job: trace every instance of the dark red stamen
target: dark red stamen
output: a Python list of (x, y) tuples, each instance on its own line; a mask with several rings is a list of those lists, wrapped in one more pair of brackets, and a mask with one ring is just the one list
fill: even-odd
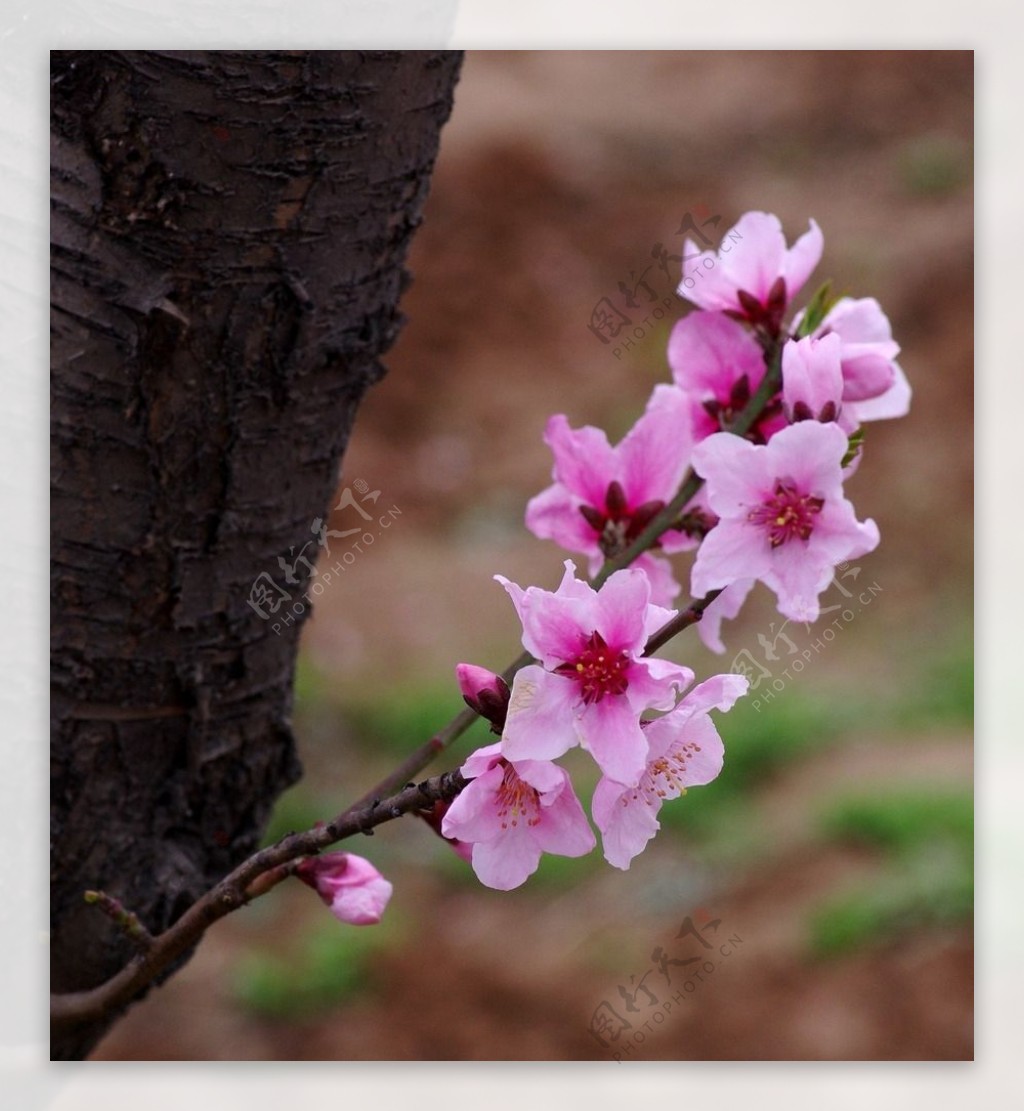
[(583, 703), (587, 704), (598, 702), (607, 695), (621, 695), (627, 690), (630, 659), (627, 653), (612, 651), (599, 633), (595, 631), (583, 643), (580, 655), (574, 660), (556, 667), (554, 672), (579, 681)]
[(776, 548), (795, 536), (805, 541), (811, 536), (814, 526), (814, 517), (821, 512), (825, 499), (799, 493), (793, 482), (779, 479), (776, 483), (773, 496), (748, 513), (748, 521), (767, 527), (771, 547)]
[(612, 558), (636, 539), (664, 507), (666, 502), (659, 500), (651, 500), (631, 510), (622, 485), (617, 481), (612, 481), (608, 487), (603, 508), (586, 505), (578, 506), (581, 514), (597, 535), (599, 547), (606, 558)]

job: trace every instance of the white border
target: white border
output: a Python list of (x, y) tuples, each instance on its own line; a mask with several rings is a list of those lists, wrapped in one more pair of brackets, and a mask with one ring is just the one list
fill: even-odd
[[(337, 1106), (458, 1107), (486, 1099), (488, 1108), (586, 1104), (593, 1110), (666, 1100), (729, 1108), (785, 1102), (785, 1107), (882, 1108), (914, 1106), (961, 1111), (968, 1100), (994, 1101), (1021, 1091), (1024, 914), (1019, 885), (1023, 844), (1020, 795), (1024, 776), (1020, 716), (1012, 696), (1021, 685), (1013, 630), (1024, 627), (1017, 569), (1024, 566), (1018, 401), (1022, 361), (1013, 346), (1024, 303), (1020, 104), (1024, 102), (1016, 8), (991, 0), (937, 10), (936, 3), (864, 0), (856, 5), (739, 2), (701, 7), (660, 0), (638, 6), (625, 3), (461, 0), (452, 24), (453, 2), (439, 5), (437, 23), (430, 24), (425, 0), (396, 22), (397, 1), (344, 3), (322, 0), (181, 0), (177, 3), (103, 0), (7, 0), (0, 15), (0, 235), (5, 257), (0, 295), (3, 402), (0, 406), (0, 483), (8, 544), (1, 546), (6, 601), (0, 664), (5, 749), (0, 778), (7, 841), (0, 859), (0, 921), (5, 988), (0, 1043), (0, 1086), (24, 1107), (164, 1110), (194, 1100), (226, 1109)], [(979, 482), (979, 818), (978, 1064), (866, 1065), (647, 1064), (629, 1071), (596, 1065), (310, 1065), (49, 1066), (38, 989), (46, 980), (39, 899), (45, 900), (45, 843), (46, 491), (45, 214), (46, 51), (52, 47), (152, 46), (356, 45), (599, 48), (939, 47), (977, 50), (978, 134)]]

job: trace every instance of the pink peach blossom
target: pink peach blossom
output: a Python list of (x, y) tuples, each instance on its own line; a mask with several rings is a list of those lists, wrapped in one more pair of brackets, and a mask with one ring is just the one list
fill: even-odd
[[(544, 438), (554, 455), (553, 484), (528, 502), (525, 520), (527, 528), (541, 539), (551, 539), (567, 550), (588, 555), (590, 575), (596, 573), (606, 557), (614, 556), (636, 539), (654, 516), (675, 496), (688, 468), (692, 444), (690, 406), (685, 394), (671, 385), (657, 385), (643, 415), (615, 448), (610, 445), (604, 432), (594, 427), (571, 428), (564, 414), (550, 417)], [(645, 552), (632, 564), (649, 574), (658, 604), (667, 604), (680, 591), (667, 561), (652, 552)], [(696, 541), (681, 530), (665, 530), (656, 546), (663, 552), (676, 552), (694, 548)]]
[[(750, 332), (740, 324), (721, 313), (697, 312), (684, 317), (675, 324), (669, 338), (667, 357), (677, 386), (690, 398), (694, 438), (698, 441), (720, 431), (738, 415), (761, 383), (766, 371), (762, 350)], [(757, 442), (764, 442), (787, 424), (779, 397), (770, 401), (747, 437)]]
[(625, 786), (606, 777), (599, 782), (593, 798), (592, 811), (595, 823), (601, 831), (605, 858), (615, 867), (627, 870), (632, 859), (641, 852), (660, 827), (657, 816), (664, 802), (684, 794), (688, 788), (707, 784), (717, 777), (723, 766), (723, 743), (708, 713), (713, 707), (726, 712), (748, 690), (748, 680), (738, 675), (727, 674), (716, 676), (697, 686), (683, 698), (673, 711), (644, 725), (650, 751), (646, 767), (636, 786)]
[(578, 858), (595, 848), (595, 838), (565, 770), (547, 760), (508, 760), (502, 755), (500, 743), (479, 749), (462, 765), (461, 774), (471, 780), (451, 804), (440, 826), (445, 837), (471, 848), (471, 863), (480, 881), (491, 889), (510, 890), (521, 885), (537, 868), (543, 852)]
[(753, 210), (743, 215), (732, 229), (725, 233), (717, 251), (701, 251), (688, 239), (684, 241), (684, 271), (677, 293), (703, 309), (714, 311), (730, 311), (776, 333), (788, 303), (796, 296), (819, 261), (823, 250), (823, 236), (817, 224), (811, 219), (809, 230), (788, 249), (778, 216)]
[(742, 580), (759, 579), (775, 591), (781, 614), (795, 621), (815, 621), (819, 613), (819, 596), (832, 580), (834, 565), (870, 552), (880, 541), (874, 521), (857, 522), (852, 504), (843, 495), (841, 461), (848, 448), (848, 438), (837, 425), (805, 420), (779, 432), (763, 447), (726, 432), (710, 437), (695, 448), (694, 467), (706, 480), (709, 503), (720, 520), (701, 543), (691, 575), (692, 593), (697, 597)]
[(554, 593), (533, 586), (525, 590), (501, 576), (495, 576), (509, 592), (523, 625), (523, 645), (539, 662), (521, 669), (514, 677), (501, 753), (510, 760), (553, 760), (577, 744), (588, 750), (605, 774), (627, 784), (636, 782), (646, 763), (647, 744), (638, 721), (646, 709), (668, 710), (675, 704), (676, 692), (691, 683), (694, 674), (686, 667), (659, 658), (642, 658), (647, 639), (676, 613), (650, 603), (651, 586), (645, 574), (631, 567), (613, 574), (598, 592), (575, 577), (575, 565), (567, 559), (562, 583)]

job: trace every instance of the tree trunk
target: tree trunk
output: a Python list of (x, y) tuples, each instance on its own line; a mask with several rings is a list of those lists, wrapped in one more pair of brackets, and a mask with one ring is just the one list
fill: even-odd
[[(136, 912), (153, 933), (172, 923), (199, 894), (255, 849), (273, 801), (300, 773), (289, 722), (300, 616), (291, 623), (263, 616), (280, 596), (263, 598), (264, 573), (297, 598), (310, 571), (297, 562), (298, 584), (284, 585), (278, 557), (318, 551), (312, 523), (326, 518), (357, 404), (383, 372), (379, 360), (400, 327), (395, 304), (408, 278), (402, 266), (423, 202), (461, 59), (456, 52), (103, 52), (55, 52), (52, 57), (52, 481), (51, 989), (57, 993), (94, 987), (122, 967), (131, 952), (109, 919), (82, 900), (85, 889), (102, 889)], [(108, 1025), (104, 1022), (54, 1037), (53, 1058), (87, 1055)]]

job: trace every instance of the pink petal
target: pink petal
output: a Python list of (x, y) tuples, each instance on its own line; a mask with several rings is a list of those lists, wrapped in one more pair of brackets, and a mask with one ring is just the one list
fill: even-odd
[(725, 712), (731, 709), (738, 699), (748, 692), (749, 682), (745, 677), (730, 673), (715, 676), (694, 687), (685, 697), (684, 704), (693, 714), (705, 713), (712, 709), (716, 709)]
[(376, 925), (380, 920), (393, 892), (393, 885), (381, 876), (376, 879), (360, 886), (339, 891), (331, 905), (332, 912), (338, 920), (351, 925)]
[[(555, 594), (535, 587), (524, 590), (500, 575), (494, 576), (505, 588), (512, 598), (523, 626), (522, 642), (527, 651), (551, 668), (575, 658), (582, 642), (592, 630), (593, 591), (584, 583), (576, 583), (574, 579), (574, 564), (566, 560), (566, 577)], [(567, 580), (572, 580), (574, 586), (567, 586)]]
[(597, 608), (595, 628), (614, 652), (641, 653), (646, 643), (645, 619), (650, 596), (650, 583), (643, 571), (632, 568), (626, 568), (611, 575), (597, 594)]
[[(664, 607), (653, 603), (647, 606), (644, 618), (644, 632), (643, 636), (644, 644), (659, 630), (668, 622), (677, 616), (677, 609)], [(658, 558), (651, 556), (652, 560)]]
[(720, 313), (700, 312), (689, 314), (674, 325), (668, 343), (667, 358), (677, 385), (702, 399), (726, 400), (736, 381), (745, 374), (753, 391), (764, 376), (765, 367), (761, 351), (751, 334), (739, 323)]
[(831, 334), (819, 340), (807, 337), (798, 341), (790, 340), (784, 345), (782, 353), (783, 397), (788, 412), (792, 415), (798, 403), (803, 402), (816, 420), (826, 404), (831, 403), (837, 414), (844, 396), (844, 378), (841, 360), (842, 342), (837, 335)]
[(723, 519), (705, 538), (700, 547), (691, 574), (691, 594), (699, 599), (711, 591), (743, 580), (762, 579), (771, 566), (771, 550), (766, 539), (760, 534), (760, 530), (744, 521)]
[(538, 867), (542, 851), (526, 825), (519, 825), (511, 828), (502, 836), (494, 840), (474, 844), (472, 854), (472, 866), (481, 884), (497, 890), (511, 890), (521, 885)]
[(550, 760), (556, 758), (579, 742), (574, 727), (580, 704), (579, 684), (572, 679), (551, 673), (536, 665), (527, 665), (514, 676), (506, 723), (501, 742), (501, 752), (509, 761), (530, 760)]
[(844, 387), (843, 396), (846, 401), (864, 400), (879, 396), (887, 391), (896, 380), (893, 359), (876, 345), (858, 344), (846, 344), (843, 348), (841, 367)]
[(475, 778), (485, 773), (498, 762), (501, 754), (500, 742), (495, 742), (478, 749), (467, 758), (459, 770), (465, 778)]
[(738, 581), (729, 586), (705, 609), (702, 620), (697, 624), (697, 631), (701, 640), (708, 649), (719, 654), (726, 652), (721, 637), (721, 625), (723, 620), (736, 618), (755, 582), (751, 579)]
[(502, 835), (502, 820), (499, 815), (496, 794), (504, 780), (505, 768), (498, 765), (471, 781), (453, 801), (443, 818), (441, 830), (444, 837), (472, 843), (491, 840)]
[(892, 363), (895, 379), (893, 385), (881, 396), (854, 403), (849, 403), (844, 407), (858, 423), (874, 420), (898, 418), (904, 416), (909, 412), (912, 390), (905, 374), (897, 363)]
[[(763, 303), (776, 279), (783, 274), (787, 258), (785, 240), (779, 219), (775, 215), (753, 211), (743, 215), (732, 230), (742, 236), (738, 242), (731, 241), (727, 232), (719, 249), (720, 266), (735, 289), (746, 291)], [(732, 247), (727, 253), (721, 249), (726, 246)]]
[[(822, 322), (819, 331), (831, 330), (839, 334), (845, 344), (891, 344), (893, 339), (890, 322), (875, 298), (855, 298), (843, 297), (834, 305)], [(898, 354), (898, 345), (894, 345), (897, 349), (891, 353), (893, 358)]]
[(599, 782), (594, 794), (592, 808), (594, 820), (602, 834), (602, 845), (605, 858), (614, 866), (623, 870), (628, 869), (632, 859), (642, 851), (661, 826), (656, 817), (661, 802), (655, 802), (634, 788), (625, 788), (617, 782), (604, 778)]
[(627, 434), (617, 449), (623, 485), (631, 511), (647, 502), (657, 500), (670, 501), (675, 495), (687, 469), (692, 443), (689, 398), (677, 387), (663, 384), (655, 387), (644, 414)]
[(525, 517), (526, 528), (540, 539), (551, 539), (565, 549), (590, 555), (600, 555), (597, 533), (580, 512), (579, 506), (584, 503), (560, 484), (551, 486), (528, 501)]
[(795, 297), (819, 262), (823, 251), (823, 236), (816, 222), (811, 218), (809, 230), (800, 237), (788, 252), (781, 272), (786, 282), (788, 300)]
[(604, 432), (589, 425), (573, 431), (563, 413), (549, 418), (543, 439), (552, 450), (554, 457), (553, 478), (586, 503), (596, 507), (603, 506), (608, 485), (616, 476), (616, 458)]
[[(724, 759), (724, 747), (715, 725), (705, 713), (699, 713), (687, 720), (679, 726), (674, 725), (672, 713), (654, 722), (647, 731), (658, 725), (658, 734), (673, 733), (669, 748), (677, 757), (685, 760), (684, 768), (679, 778), (684, 788), (702, 786), (714, 780), (722, 770)], [(666, 782), (664, 798), (677, 797), (679, 793), (678, 788)], [(664, 743), (664, 737), (658, 736), (659, 743)]]
[[(647, 576), (650, 586), (652, 605), (648, 607), (648, 615), (651, 610), (662, 611), (664, 607), (668, 607), (682, 589), (674, 576), (671, 565), (667, 559), (646, 552), (633, 561), (632, 567), (643, 572)], [(663, 610), (671, 615), (674, 610)]]
[(714, 250), (701, 252), (691, 240), (685, 239), (683, 249), (682, 277), (676, 291), (678, 295), (705, 310), (716, 311), (735, 307), (737, 303), (735, 286), (730, 280), (719, 263), (719, 256)]
[(639, 724), (638, 716), (625, 698), (607, 696), (587, 707), (577, 726), (582, 744), (591, 754), (605, 775), (625, 785), (635, 785), (646, 767), (647, 743)]
[(667, 710), (673, 707), (678, 696), (694, 679), (694, 672), (687, 667), (659, 657), (650, 657), (636, 662), (631, 666), (626, 696), (637, 717), (645, 710)]
[(776, 479), (793, 479), (802, 492), (829, 499), (842, 498), (842, 476), (840, 463), (848, 448), (847, 434), (834, 423), (823, 424), (816, 421), (804, 421), (782, 430), (773, 437), (764, 449), (765, 454), (760, 461), (762, 472), (768, 480), (769, 489), (773, 487)]
[(513, 766), (519, 778), (532, 787), (542, 796), (541, 805), (548, 805), (551, 798), (556, 798), (565, 788), (569, 781), (568, 776), (564, 769), (549, 760), (539, 760), (527, 759), (516, 761)]
[[(745, 439), (727, 432), (719, 432), (700, 442), (693, 451), (693, 467), (706, 482), (706, 497), (711, 510), (720, 517), (734, 516), (761, 502), (765, 493), (770, 492), (775, 482), (765, 474), (763, 455), (766, 448), (755, 446)], [(701, 546), (707, 543), (706, 537)]]
[(808, 622), (816, 621), (820, 613), (819, 594), (826, 589), (832, 580), (834, 565), (829, 561), (810, 555), (804, 542), (797, 540), (782, 544), (772, 552), (771, 567), (760, 577), (776, 593), (779, 612), (793, 621)]
[(534, 836), (543, 851), (567, 857), (577, 857), (588, 854), (596, 845), (595, 837), (584, 812), (573, 790), (567, 774), (563, 770), (564, 782), (563, 788), (552, 801), (543, 806), (539, 822), (534, 828)]

